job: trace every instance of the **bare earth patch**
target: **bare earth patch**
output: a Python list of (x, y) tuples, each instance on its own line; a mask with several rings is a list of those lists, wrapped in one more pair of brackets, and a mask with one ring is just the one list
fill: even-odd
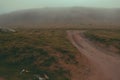
[(0, 77), (0, 80), (6, 80), (2, 77)]
[[(72, 43), (83, 55), (87, 57), (91, 65), (90, 67), (91, 69), (90, 75), (87, 75), (87, 79), (81, 79), (84, 80), (120, 80), (120, 57), (118, 56), (114, 56), (106, 54), (105, 50), (104, 49), (102, 50), (103, 49), (100, 50), (95, 47), (94, 44), (89, 41), (83, 36), (82, 32), (78, 31), (73, 31), (74, 30), (70, 31), (67, 31), (68, 35), (69, 38)], [(79, 79), (72, 79), (75, 80), (81, 80)], [(109, 53), (108, 51), (107, 53)]]

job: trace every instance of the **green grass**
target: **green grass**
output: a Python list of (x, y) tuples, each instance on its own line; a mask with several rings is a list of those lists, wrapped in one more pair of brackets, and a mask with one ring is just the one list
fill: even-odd
[[(0, 76), (4, 77), (7, 80), (33, 80), (34, 74), (42, 75), (47, 74), (50, 78), (50, 80), (70, 80), (70, 71), (65, 68), (61, 65), (59, 65), (59, 61), (61, 60), (66, 64), (77, 64), (77, 62), (75, 59), (75, 53), (79, 53), (77, 51), (68, 40), (66, 34), (65, 30), (51, 30), (29, 29), (24, 29), (26, 30), (21, 29), (14, 33), (0, 33)], [(23, 69), (26, 69), (30, 71), (29, 73), (25, 73), (21, 75), (20, 76), (20, 71)], [(58, 55), (60, 56), (57, 56)]]
[(120, 30), (88, 30), (88, 31), (84, 33), (86, 37), (95, 42), (99, 42), (103, 44), (107, 47), (113, 46), (114, 47), (119, 50), (116, 52), (119, 53), (120, 53)]

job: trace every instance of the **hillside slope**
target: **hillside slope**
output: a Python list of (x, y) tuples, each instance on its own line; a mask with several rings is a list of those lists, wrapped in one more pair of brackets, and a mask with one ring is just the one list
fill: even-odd
[(37, 76), (40, 77), (38, 76), (45, 78), (45, 76), (46, 74), (49, 78), (49, 80), (76, 80), (74, 79), (81, 76), (81, 78), (79, 79), (83, 80), (85, 76), (85, 75), (89, 74), (89, 64), (85, 63), (87, 62), (87, 59), (83, 58), (83, 56), (77, 51), (75, 47), (72, 46), (72, 45), (67, 38), (66, 32), (65, 31), (57, 30), (41, 30), (33, 29), (35, 30), (30, 29), (28, 30), (17, 30), (17, 32), (13, 33), (9, 33), (11, 32), (6, 33), (0, 32), (0, 80), (3, 78), (5, 78), (5, 80), (38, 80)]
[(74, 8), (50, 8), (36, 9), (24, 10), (13, 12), (8, 14), (4, 14), (0, 16), (0, 25), (4, 26), (23, 27), (53, 27), (51, 28), (58, 27), (56, 28), (65, 27), (94, 27), (92, 26), (101, 27), (108, 27), (110, 26), (115, 27), (120, 25), (119, 20), (120, 22), (120, 15), (119, 17), (120, 11), (120, 9), (110, 9), (88, 8), (72, 7)]

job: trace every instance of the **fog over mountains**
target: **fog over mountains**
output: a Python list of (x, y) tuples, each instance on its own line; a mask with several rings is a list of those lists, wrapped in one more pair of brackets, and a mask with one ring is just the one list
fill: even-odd
[(23, 10), (10, 13), (0, 15), (0, 26), (15, 27), (47, 27), (58, 27), (56, 28), (63, 27), (95, 27), (113, 27), (120, 27), (120, 9), (108, 9), (92, 8), (88, 8), (76, 7), (73, 7), (69, 8), (51, 8), (35, 9)]

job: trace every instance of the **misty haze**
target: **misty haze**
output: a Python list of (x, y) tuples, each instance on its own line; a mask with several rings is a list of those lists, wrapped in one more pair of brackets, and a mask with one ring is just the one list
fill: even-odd
[(120, 1), (116, 0), (94, 0), (88, 1), (90, 0), (64, 0), (58, 1), (54, 0), (46, 1), (48, 0), (41, 1), (43, 0), (13, 0), (11, 1), (0, 1), (0, 80), (120, 80), (120, 75), (119, 77), (120, 71)]

